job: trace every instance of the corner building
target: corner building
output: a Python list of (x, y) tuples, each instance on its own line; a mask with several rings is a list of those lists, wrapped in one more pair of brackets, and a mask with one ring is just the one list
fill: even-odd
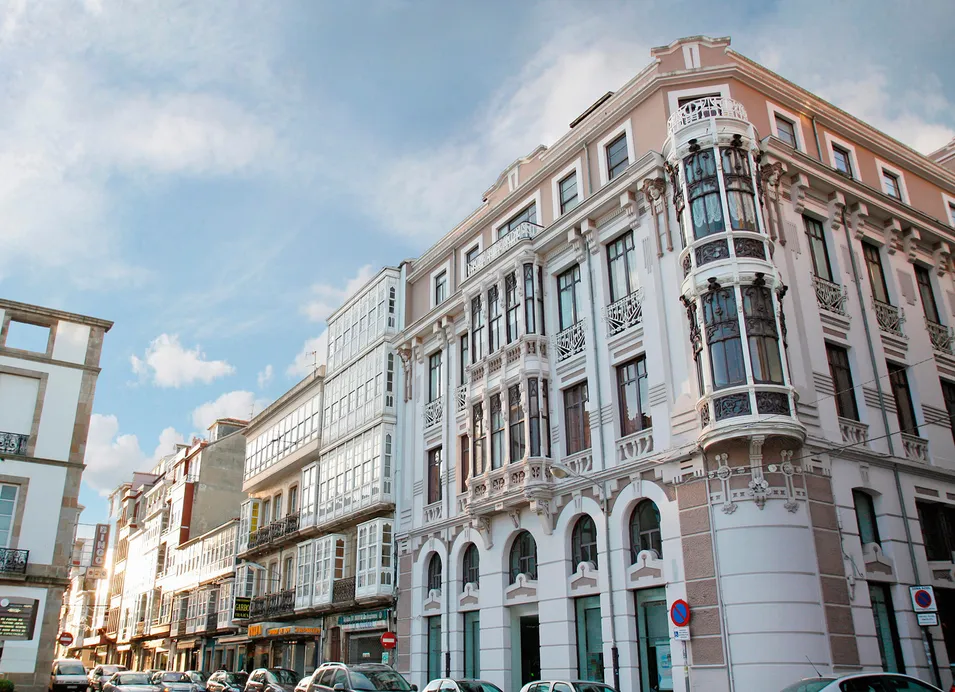
[[(693, 36), (653, 50), (649, 67), (576, 119), (561, 140), (516, 160), (485, 193), (483, 205), (419, 258), (406, 264), (406, 314), (399, 350), (407, 367), (402, 393), (399, 495), (411, 499), (398, 516), (398, 668), (419, 685), (442, 675), (481, 677), (511, 690), (532, 679), (581, 678), (616, 682), (622, 690), (776, 690), (819, 671), (895, 670), (933, 681), (926, 634), (932, 635), (942, 686), (952, 684), (948, 664), (955, 654), (955, 537), (955, 363), (952, 328), (955, 300), (950, 253), (955, 223), (955, 177), (952, 172), (730, 49), (728, 40)], [(920, 629), (908, 595), (913, 584), (935, 586), (941, 626)], [(667, 611), (680, 598), (691, 606), (688, 640), (677, 639)]]

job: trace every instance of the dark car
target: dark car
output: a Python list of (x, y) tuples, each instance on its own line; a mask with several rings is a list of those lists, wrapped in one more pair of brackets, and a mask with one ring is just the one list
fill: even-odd
[(313, 674), (311, 684), (307, 687), (309, 692), (417, 692), (417, 686), (408, 683), (402, 675), (386, 664), (363, 664), (349, 665), (338, 663), (331, 663), (320, 666)]
[(258, 668), (251, 673), (245, 686), (245, 692), (294, 692), (299, 676), (295, 671), (282, 668)]
[(112, 664), (98, 665), (89, 673), (88, 684), (91, 692), (102, 692), (104, 683), (115, 673), (129, 670), (125, 666)]
[(243, 692), (249, 676), (244, 672), (230, 672), (222, 670), (214, 673), (208, 680), (206, 684), (206, 688), (208, 692)]

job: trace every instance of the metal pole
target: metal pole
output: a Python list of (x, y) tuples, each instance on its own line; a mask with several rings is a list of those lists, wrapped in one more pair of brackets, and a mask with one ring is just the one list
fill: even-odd
[(935, 685), (940, 688), (942, 686), (935, 648), (933, 638), (929, 627), (923, 627), (924, 633), (926, 640), (926, 652), (929, 664), (933, 672)]

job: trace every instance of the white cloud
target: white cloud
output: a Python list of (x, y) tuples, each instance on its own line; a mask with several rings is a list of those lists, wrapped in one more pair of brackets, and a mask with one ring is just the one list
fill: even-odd
[(185, 349), (180, 343), (178, 335), (170, 335), (163, 333), (149, 344), (142, 359), (135, 355), (130, 357), (133, 373), (145, 378), (151, 376), (154, 384), (160, 387), (179, 387), (197, 382), (209, 383), (218, 378), (235, 373), (235, 368), (224, 360), (208, 360), (198, 345), (192, 349)]
[(205, 431), (219, 418), (236, 418), (242, 420), (249, 420), (256, 412), (260, 412), (269, 404), (268, 400), (257, 398), (252, 392), (239, 390), (222, 394), (216, 400), (207, 402), (197, 407), (192, 414), (192, 422), (197, 429)]
[(273, 366), (269, 364), (262, 370), (264, 371), (259, 372), (257, 378), (258, 386), (260, 389), (264, 387), (272, 381), (273, 375)]
[(119, 421), (115, 415), (92, 414), (85, 455), (86, 467), (83, 474), (83, 481), (102, 495), (106, 495), (133, 472), (149, 470), (154, 462), (160, 457), (173, 451), (176, 443), (184, 441), (184, 436), (171, 427), (167, 427), (160, 433), (158, 443), (151, 456), (142, 451), (137, 435), (131, 434), (119, 434)]
[(319, 322), (323, 321), (342, 304), (374, 276), (375, 270), (372, 264), (367, 264), (359, 268), (357, 274), (348, 280), (342, 289), (327, 283), (315, 283), (310, 288), (310, 298), (302, 308), (302, 312), (312, 321)]
[(327, 358), (328, 334), (324, 330), (319, 336), (307, 340), (291, 365), (289, 365), (286, 371), (287, 376), (301, 379), (312, 373), (315, 367), (325, 365)]

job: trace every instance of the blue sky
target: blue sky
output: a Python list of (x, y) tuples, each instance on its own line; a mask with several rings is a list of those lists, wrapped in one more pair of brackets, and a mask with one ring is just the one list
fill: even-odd
[(733, 47), (926, 153), (955, 136), (955, 75), (950, 67), (951, 0), (898, 2), (623, 2), (384, 0), (377, 2), (170, 0), (11, 0), (0, 4), (0, 225), (0, 296), (112, 319), (116, 323), (105, 342), (81, 498), (84, 523), (105, 518), (103, 492), (221, 415), (248, 416), (282, 393), (307, 369), (329, 311), (381, 265), (417, 255), (480, 203), (481, 194), (506, 165), (539, 143), (551, 144), (598, 95), (618, 87), (649, 62), (649, 48), (686, 35), (733, 36)]

